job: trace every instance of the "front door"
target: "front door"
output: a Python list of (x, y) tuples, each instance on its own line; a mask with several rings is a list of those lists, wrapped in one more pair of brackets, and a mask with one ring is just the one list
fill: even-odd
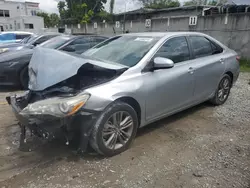
[(146, 120), (149, 122), (176, 111), (190, 105), (193, 101), (194, 89), (194, 78), (190, 63), (190, 54), (187, 42), (186, 37), (175, 37), (167, 40), (155, 55), (153, 59), (156, 57), (162, 57), (167, 58), (173, 60), (175, 64), (173, 68), (157, 70), (150, 72), (144, 73), (144, 83), (147, 87), (146, 112)]

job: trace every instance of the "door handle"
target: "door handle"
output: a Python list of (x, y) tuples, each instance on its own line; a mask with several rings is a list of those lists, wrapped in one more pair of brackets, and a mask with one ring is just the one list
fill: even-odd
[(188, 70), (189, 73), (192, 74), (194, 73), (194, 68), (192, 67), (191, 66)]

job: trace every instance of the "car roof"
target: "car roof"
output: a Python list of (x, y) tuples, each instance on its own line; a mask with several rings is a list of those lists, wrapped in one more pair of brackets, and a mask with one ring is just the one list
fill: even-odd
[(201, 36), (203, 35), (204, 37), (205, 34), (197, 32), (144, 32), (140, 33), (132, 33), (122, 34), (124, 35), (131, 36), (146, 37), (152, 36), (153, 37), (168, 37), (180, 35), (201, 35)]
[(28, 34), (32, 35), (34, 33), (29, 32), (19, 31), (9, 31), (7, 32), (1, 32), (0, 34), (6, 34), (10, 33), (11, 35), (11, 33), (16, 34)]

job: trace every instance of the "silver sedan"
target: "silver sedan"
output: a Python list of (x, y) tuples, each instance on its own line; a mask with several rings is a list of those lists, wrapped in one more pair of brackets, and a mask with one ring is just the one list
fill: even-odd
[[(235, 52), (208, 35), (191, 32), (168, 32), (166, 33), (145, 33), (127, 34), (114, 37), (98, 45), (84, 53), (82, 58), (86, 60), (80, 60), (75, 57), (71, 60), (68, 56), (61, 54), (57, 56), (62, 59), (58, 62), (62, 64), (64, 59), (72, 62), (71, 67), (64, 68), (70, 63), (61, 66), (57, 65), (58, 69), (65, 69), (65, 76), (49, 74), (46, 68), (40, 75), (44, 74), (43, 79), (39, 80), (33, 76), (36, 84), (30, 83), (30, 90), (44, 90), (76, 74), (80, 66), (88, 64), (92, 64), (92, 66), (86, 66), (86, 69), (92, 69), (91, 74), (83, 70), (83, 75), (91, 75), (92, 80), (101, 77), (103, 81), (97, 81), (98, 83), (83, 86), (79, 93), (71, 97), (55, 97), (31, 103), (19, 113), (18, 111), (18, 116), (32, 117), (32, 121), (36, 115), (42, 114), (53, 115), (63, 119), (79, 115), (84, 116), (91, 115), (90, 126), (81, 134), (82, 141), (81, 146), (89, 141), (91, 146), (99, 153), (103, 155), (110, 156), (118, 154), (124, 151), (128, 148), (135, 137), (138, 128), (186, 109), (205, 101), (209, 101), (216, 105), (221, 105), (227, 100), (231, 88), (238, 77), (239, 73), (239, 58)], [(45, 84), (44, 80), (45, 78), (50, 78)], [(100, 67), (93, 71), (92, 67)], [(83, 121), (81, 126), (86, 126)], [(33, 64), (31, 60), (31, 71)], [(104, 73), (104, 71), (106, 76), (102, 77)], [(72, 66), (74, 62), (76, 66)]]

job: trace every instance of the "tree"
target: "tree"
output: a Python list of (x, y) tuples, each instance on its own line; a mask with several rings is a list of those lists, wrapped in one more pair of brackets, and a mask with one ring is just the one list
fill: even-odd
[(158, 9), (167, 8), (178, 7), (180, 6), (180, 2), (177, 0), (140, 0), (143, 4), (145, 8)]
[(50, 15), (50, 26), (53, 27), (58, 26), (59, 25), (60, 19), (58, 15), (59, 14), (53, 13)]
[(208, 5), (215, 6), (217, 5), (217, 1), (213, 0), (214, 1), (210, 1), (208, 4)]
[(67, 4), (68, 11), (69, 10), (72, 14), (73, 8), (76, 5), (74, 4), (79, 5), (80, 5), (84, 3), (87, 5), (88, 9), (93, 11), (95, 14), (100, 12), (100, 11), (104, 9), (104, 4), (107, 3), (107, 0), (66, 0)]
[(61, 24), (76, 24), (90, 22), (90, 21), (93, 17), (98, 15), (104, 8), (103, 4), (107, 2), (107, 0), (65, 0), (66, 2), (67, 3), (60, 1), (57, 6), (60, 14), (61, 20)]
[(59, 11), (60, 14), (63, 10), (65, 10), (66, 5), (64, 1), (59, 1), (57, 7)]
[(44, 23), (46, 28), (58, 26), (60, 19), (58, 15), (54, 13), (50, 15), (48, 13), (44, 12), (43, 12), (36, 13), (38, 14), (36, 15), (44, 18)]
[(110, 14), (113, 14), (114, 10), (114, 8), (115, 0), (110, 0)]
[(207, 0), (192, 0), (184, 2), (184, 6), (194, 6), (203, 5), (207, 5)]
[(44, 12), (39, 12), (38, 11), (37, 16), (43, 17), (44, 19), (44, 23), (46, 28), (50, 27), (51, 23), (50, 17), (48, 13)]

